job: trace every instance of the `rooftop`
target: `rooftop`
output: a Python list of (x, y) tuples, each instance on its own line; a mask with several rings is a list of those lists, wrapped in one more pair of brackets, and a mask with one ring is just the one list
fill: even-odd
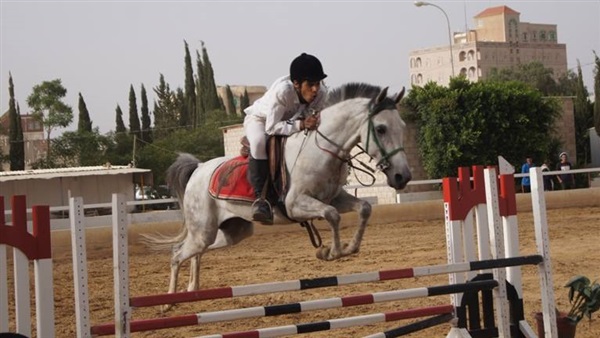
[(478, 18), (490, 16), (493, 16), (501, 14), (520, 14), (520, 13), (512, 9), (507, 6), (498, 6), (496, 7), (491, 7), (486, 9), (475, 16), (474, 18)]

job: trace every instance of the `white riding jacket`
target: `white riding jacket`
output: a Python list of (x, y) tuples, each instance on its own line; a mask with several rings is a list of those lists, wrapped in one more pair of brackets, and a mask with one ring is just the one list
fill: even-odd
[(299, 119), (304, 118), (311, 111), (320, 111), (323, 107), (327, 94), (327, 88), (322, 84), (314, 100), (309, 104), (301, 103), (292, 81), (289, 76), (285, 76), (276, 80), (262, 97), (253, 103), (253, 105), (245, 109), (246, 119), (256, 119), (264, 123), (265, 129), (265, 133), (269, 135), (290, 135), (296, 132), (300, 131), (300, 123)]

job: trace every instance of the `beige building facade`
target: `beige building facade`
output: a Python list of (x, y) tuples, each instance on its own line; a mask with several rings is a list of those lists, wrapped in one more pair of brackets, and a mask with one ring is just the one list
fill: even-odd
[(552, 69), (556, 79), (567, 73), (567, 63), (566, 44), (558, 43), (557, 25), (551, 24), (537, 24), (520, 21), (520, 13), (506, 6), (499, 6), (486, 9), (474, 17), (475, 28), (465, 32), (456, 32), (452, 34), (453, 38), (452, 45), (435, 47), (411, 51), (409, 55), (409, 71), (411, 85), (422, 86), (431, 81), (435, 82), (441, 85), (448, 85), (450, 76), (463, 74), (471, 81), (485, 79), (493, 68), (502, 69), (537, 61)]
[[(411, 51), (409, 55), (409, 64), (410, 84), (421, 87), (428, 82), (435, 82), (446, 87), (452, 75), (465, 75), (468, 80), (474, 82), (487, 78), (493, 69), (504, 69), (536, 61), (551, 69), (556, 80), (567, 73), (567, 61), (566, 44), (558, 42), (557, 25), (521, 22), (520, 13), (506, 6), (499, 6), (486, 9), (474, 17), (475, 28), (464, 32), (456, 32), (452, 34), (453, 40), (451, 46), (441, 46)], [(576, 162), (576, 151), (573, 104), (572, 98), (561, 98), (562, 114), (555, 126), (557, 133), (563, 144), (562, 151), (568, 152), (571, 162)]]
[[(23, 132), (25, 156), (25, 169), (30, 169), (33, 163), (46, 156), (47, 150), (47, 146), (44, 134), (43, 125), (31, 115), (21, 115), (21, 124)], [(9, 114), (7, 112), (0, 117), (0, 150), (4, 156), (8, 156), (10, 152), (9, 131)], [(1, 171), (6, 171), (10, 170), (10, 161), (0, 163)]]

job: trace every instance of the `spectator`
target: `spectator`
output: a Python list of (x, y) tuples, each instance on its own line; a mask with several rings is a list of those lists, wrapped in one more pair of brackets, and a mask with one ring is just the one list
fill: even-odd
[[(563, 190), (574, 189), (574, 175), (570, 173), (558, 174), (557, 178), (562, 187)], [(572, 169), (572, 164), (568, 160), (568, 156), (566, 152), (563, 152), (559, 155), (560, 161), (557, 165), (556, 170), (559, 171), (568, 171)]]
[(533, 162), (532, 156), (527, 156), (526, 158), (526, 162), (522, 165), (521, 172), (522, 173), (527, 175), (522, 178), (521, 183), (522, 192), (527, 193), (531, 192), (531, 183), (529, 173), (529, 169), (535, 166)]
[[(554, 189), (554, 183), (553, 176), (551, 175), (544, 175), (543, 178), (544, 191), (553, 191)], [(541, 167), (543, 173), (545, 172), (549, 172), (550, 170), (547, 164), (545, 162)]]

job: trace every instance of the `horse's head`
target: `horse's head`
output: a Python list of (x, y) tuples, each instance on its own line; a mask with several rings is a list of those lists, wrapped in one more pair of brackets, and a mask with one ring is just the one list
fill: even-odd
[(377, 161), (376, 167), (383, 172), (387, 177), (387, 182), (389, 186), (398, 189), (403, 189), (411, 179), (412, 175), (409, 167), (406, 154), (404, 150), (403, 143), (404, 134), (406, 125), (402, 119), (396, 107), (404, 95), (404, 88), (392, 99), (387, 97), (387, 92), (388, 88), (386, 87), (373, 99), (369, 102), (369, 109), (368, 118), (364, 126), (361, 131), (361, 142), (365, 147), (365, 151), (373, 158)]

